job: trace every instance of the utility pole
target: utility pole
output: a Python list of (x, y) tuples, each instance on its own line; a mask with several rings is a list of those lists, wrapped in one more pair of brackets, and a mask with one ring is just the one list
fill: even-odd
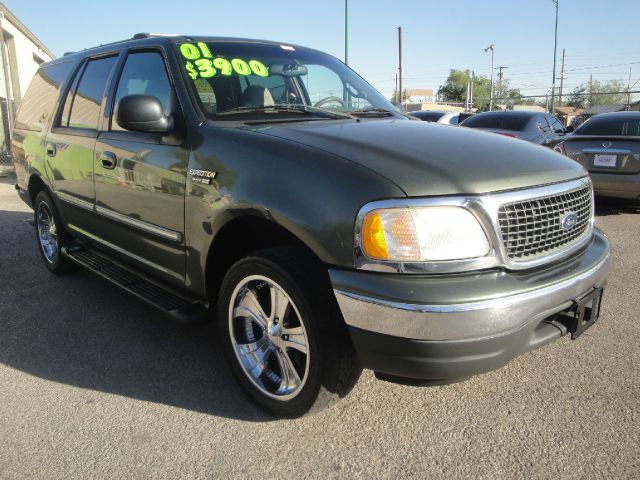
[(498, 99), (503, 99), (502, 83), (503, 77), (503, 69), (510, 68), (506, 66), (500, 66), (495, 69), (499, 70), (498, 77)]
[(632, 69), (630, 66), (629, 71), (628, 83), (627, 94), (627, 107), (629, 107), (631, 102), (630, 101), (630, 90), (631, 86), (630, 82), (631, 82)]
[(394, 99), (398, 99), (398, 74), (396, 71), (395, 78), (395, 86), (394, 95)]
[(594, 75), (590, 74), (589, 87), (589, 107), (592, 107), (593, 105), (593, 76)]
[(562, 105), (563, 85), (564, 76), (565, 60), (565, 49), (563, 48), (562, 58), (562, 62), (560, 78), (559, 96), (558, 105)]
[(493, 82), (494, 60), (495, 46), (496, 45), (492, 44), (483, 50), (486, 52), (490, 50), (491, 50), (491, 62), (490, 85), (490, 98), (489, 111), (493, 110), (492, 109), (493, 103)]
[(471, 81), (470, 96), (469, 111), (470, 113), (473, 109), (473, 99), (474, 79), (474, 72), (472, 69), (471, 76)]
[(344, 56), (344, 63), (348, 65), (348, 0), (345, 0), (345, 10), (344, 17), (345, 21), (344, 30), (344, 47), (345, 51)]
[(401, 107), (403, 104), (403, 96), (402, 73), (402, 31), (401, 27), (398, 27), (398, 31), (399, 65), (399, 92), (399, 96)]
[(555, 24), (554, 47), (554, 51), (553, 74), (552, 84), (551, 101), (551, 113), (554, 114), (555, 112), (555, 92), (556, 70), (556, 65), (557, 43), (558, 16), (558, 6), (559, 0), (551, 0), (555, 5)]
[(470, 79), (467, 83), (466, 94), (465, 107), (465, 111), (468, 111), (469, 107), (470, 89)]

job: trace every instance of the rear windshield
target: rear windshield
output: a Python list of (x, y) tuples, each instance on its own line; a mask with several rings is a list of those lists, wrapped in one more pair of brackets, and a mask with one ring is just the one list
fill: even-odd
[(443, 112), (429, 111), (424, 111), (420, 112), (411, 112), (410, 115), (414, 116), (424, 121), (433, 122), (437, 122), (444, 114)]
[(501, 113), (497, 113), (493, 114), (478, 114), (470, 117), (461, 124), (466, 127), (496, 129), (506, 130), (523, 131), (531, 118), (530, 116), (505, 114)]
[(636, 116), (630, 117), (615, 116), (609, 117), (605, 116), (601, 117), (593, 117), (584, 123), (574, 131), (576, 135), (595, 135), (618, 136), (640, 136), (640, 115)]

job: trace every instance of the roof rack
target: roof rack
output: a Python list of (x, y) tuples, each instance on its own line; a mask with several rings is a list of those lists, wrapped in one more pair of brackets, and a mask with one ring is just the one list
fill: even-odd
[(134, 34), (132, 38), (135, 39), (141, 39), (153, 37), (174, 37), (183, 36), (179, 34), (167, 33), (152, 33), (144, 32), (142, 33), (138, 33)]

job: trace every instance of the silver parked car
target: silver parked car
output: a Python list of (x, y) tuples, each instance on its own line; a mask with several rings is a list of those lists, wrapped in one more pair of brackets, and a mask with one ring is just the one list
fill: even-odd
[(629, 199), (640, 199), (640, 112), (615, 112), (594, 116), (579, 126), (572, 135), (566, 137), (564, 141), (555, 146), (555, 150), (566, 155), (582, 164), (590, 173), (596, 193), (606, 196)]
[(409, 114), (423, 121), (432, 122), (450, 125), (458, 125), (459, 121), (459, 112), (455, 111), (431, 110), (425, 110), (423, 111), (410, 112)]

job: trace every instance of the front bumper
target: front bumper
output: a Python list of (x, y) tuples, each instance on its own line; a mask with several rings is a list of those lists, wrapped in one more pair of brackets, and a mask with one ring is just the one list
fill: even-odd
[(601, 195), (609, 197), (625, 199), (633, 199), (640, 200), (640, 174), (617, 174), (609, 173), (589, 172), (593, 183), (595, 193)]
[(440, 380), (461, 378), (500, 367), (516, 356), (550, 342), (566, 333), (562, 324), (553, 321), (556, 314), (572, 309), (575, 300), (592, 290), (605, 286), (609, 269), (609, 242), (601, 232), (595, 228), (593, 238), (584, 250), (563, 262), (531, 273), (495, 271), (453, 275), (400, 275), (334, 270), (329, 271), (337, 300), (357, 351), (364, 366), (381, 373), (411, 378)]

